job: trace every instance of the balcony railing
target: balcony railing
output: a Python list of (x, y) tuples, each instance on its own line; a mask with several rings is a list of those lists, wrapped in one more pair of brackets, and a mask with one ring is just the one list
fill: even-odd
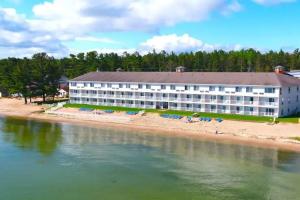
[(259, 105), (268, 106), (278, 106), (278, 103), (276, 102), (260, 102)]

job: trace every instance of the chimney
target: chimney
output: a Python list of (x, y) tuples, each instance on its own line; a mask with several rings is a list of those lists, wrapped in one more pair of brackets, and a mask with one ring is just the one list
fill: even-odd
[(185, 71), (185, 67), (181, 66), (177, 67), (176, 68), (176, 72), (181, 73), (183, 73)]
[(116, 72), (122, 72), (124, 70), (122, 68), (118, 68), (117, 67)]
[(284, 67), (279, 65), (280, 66), (276, 66), (274, 69), (275, 73), (278, 74), (285, 74), (285, 70)]

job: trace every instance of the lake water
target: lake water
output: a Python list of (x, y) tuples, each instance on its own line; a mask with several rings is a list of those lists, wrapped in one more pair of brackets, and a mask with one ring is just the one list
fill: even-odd
[(213, 141), (205, 141), (113, 130), (104, 128), (100, 129), (62, 124), (47, 123), (9, 118), (0, 118), (0, 200), (128, 200), (198, 200), (242, 199), (291, 200), (300, 199), (300, 154), (233, 144), (224, 144)]

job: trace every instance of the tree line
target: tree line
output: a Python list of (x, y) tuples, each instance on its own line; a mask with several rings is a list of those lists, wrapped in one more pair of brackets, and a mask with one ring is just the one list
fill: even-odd
[(60, 78), (63, 74), (70, 79), (91, 71), (115, 71), (119, 68), (125, 71), (175, 71), (176, 66), (185, 66), (186, 71), (197, 72), (271, 72), (275, 66), (280, 65), (284, 66), (288, 70), (300, 70), (300, 52), (298, 48), (293, 52), (275, 51), (271, 51), (263, 53), (253, 49), (244, 49), (239, 51), (228, 51), (218, 50), (211, 52), (197, 51), (199, 52), (178, 53), (168, 53), (164, 51), (158, 52), (154, 51), (144, 55), (139, 54), (138, 52), (132, 53), (125, 52), (121, 55), (114, 53), (98, 53), (94, 51), (86, 53), (72, 54), (70, 56), (62, 58), (56, 58), (49, 56), (45, 53), (39, 53), (32, 56), (32, 58), (9, 58), (0, 60), (0, 86), (12, 93), (21, 93), (25, 100), (38, 96), (42, 96), (44, 100), (49, 96), (53, 97), (57, 92), (57, 86)]

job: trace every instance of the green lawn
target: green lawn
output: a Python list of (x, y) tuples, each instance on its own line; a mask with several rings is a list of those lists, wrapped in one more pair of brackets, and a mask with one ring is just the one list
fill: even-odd
[[(109, 106), (98, 106), (94, 105), (78, 104), (67, 104), (63, 106), (65, 107), (74, 108), (89, 108), (101, 110), (111, 110), (124, 112), (131, 111), (140, 111), (145, 110), (145, 111), (150, 113), (167, 114), (175, 114), (185, 116), (190, 116), (196, 113), (194, 112), (187, 111), (167, 110), (146, 109), (134, 108), (121, 107)], [(228, 114), (206, 113), (197, 113), (198, 116), (204, 117), (219, 118), (231, 120), (245, 121), (264, 122), (272, 122), (273, 118), (269, 117), (251, 116), (242, 115)], [(279, 122), (288, 123), (298, 123), (299, 121), (299, 116), (292, 116), (288, 117), (286, 117), (275, 119)]]

